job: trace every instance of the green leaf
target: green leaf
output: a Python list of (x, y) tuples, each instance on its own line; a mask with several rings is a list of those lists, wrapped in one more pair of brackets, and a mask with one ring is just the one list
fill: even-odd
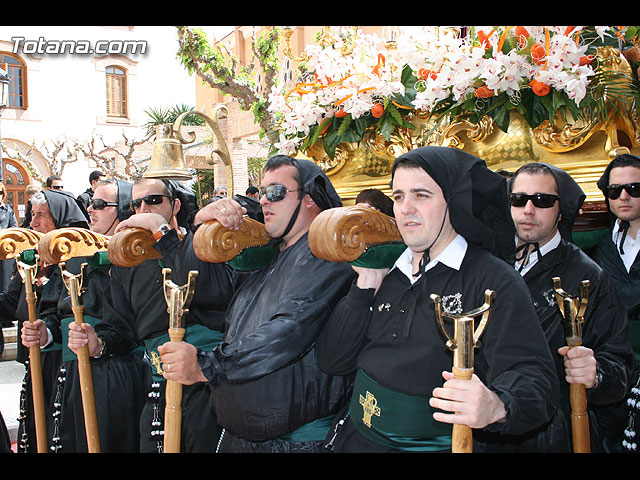
[(340, 136), (344, 135), (346, 131), (350, 126), (352, 121), (352, 119), (351, 115), (346, 115), (348, 116), (343, 117), (337, 132), (337, 135)]

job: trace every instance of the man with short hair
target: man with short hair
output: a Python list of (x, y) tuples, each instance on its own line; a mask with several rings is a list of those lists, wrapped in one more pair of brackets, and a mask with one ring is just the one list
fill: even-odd
[[(56, 412), (49, 420), (49, 431), (52, 437), (51, 450), (60, 453), (87, 453), (88, 447), (84, 420), (81, 388), (76, 355), (79, 347), (85, 345), (86, 338), (101, 334), (104, 304), (112, 301), (109, 287), (111, 266), (105, 251), (88, 258), (80, 257), (67, 260), (65, 268), (71, 274), (79, 274), (82, 263), (87, 263), (82, 299), (84, 322), (82, 327), (75, 322), (69, 292), (64, 288), (58, 304), (58, 315), (61, 319), (63, 338), (63, 362), (59, 371), (55, 397)], [(149, 376), (141, 348), (119, 355), (97, 355), (91, 359), (92, 377), (101, 453), (134, 453), (139, 451), (139, 425), (140, 413), (145, 402)], [(130, 182), (120, 180), (98, 181), (88, 210), (93, 231), (106, 236), (112, 236), (118, 224), (132, 214), (130, 207), (132, 186)]]
[[(406, 248), (391, 269), (354, 267), (359, 275), (349, 293), (334, 310), (318, 341), (319, 362), (324, 371), (342, 375), (355, 373), (354, 388), (349, 405), (340, 416), (327, 442), (335, 452), (451, 452), (452, 424), (468, 425), (477, 433), (483, 430), (504, 434), (524, 434), (550, 419), (558, 398), (558, 388), (550, 352), (523, 281), (504, 259), (510, 259), (509, 244), (513, 252), (513, 225), (507, 208), (505, 179), (486, 168), (483, 161), (457, 149), (440, 147), (420, 147), (396, 158), (392, 171), (392, 190), (395, 219)], [(486, 328), (474, 352), (474, 373), (471, 379), (453, 378), (453, 358), (437, 320), (432, 294), (441, 296), (443, 313), (453, 315), (472, 311), (484, 305), (486, 289), (495, 291)], [(445, 319), (451, 337), (452, 323)]]
[(226, 186), (219, 186), (215, 188), (214, 192), (214, 196), (216, 199), (225, 198), (227, 197), (228, 193)]
[[(312, 255), (308, 242), (309, 226), (321, 211), (341, 205), (341, 201), (325, 173), (314, 162), (278, 155), (269, 159), (264, 169), (260, 201), (263, 211), (266, 232), (271, 236), (274, 256), (265, 267), (249, 272), (234, 271), (228, 264), (210, 264), (199, 261), (193, 252), (192, 235), (188, 235), (180, 242), (173, 232), (163, 235), (154, 247), (163, 254), (163, 261), (175, 271), (177, 278), (185, 278), (188, 270), (197, 269), (199, 274), (192, 305), (204, 305), (218, 297), (218, 290), (226, 288), (221, 279), (228, 277), (234, 293), (227, 310), (224, 340), (213, 349), (197, 348), (186, 343), (169, 342), (159, 348), (166, 378), (188, 385), (207, 384), (211, 390), (211, 407), (223, 429), (218, 452), (280, 452), (320, 452), (333, 417), (348, 399), (351, 377), (328, 375), (319, 369), (316, 356), (315, 342), (331, 310), (346, 291), (354, 275), (349, 266), (320, 260)], [(195, 217), (195, 224), (216, 220), (229, 229), (240, 229), (246, 210), (233, 199), (221, 199), (204, 207)], [(156, 232), (159, 224), (150, 217), (134, 216), (127, 222)]]
[(81, 194), (77, 198), (80, 206), (87, 215), (88, 215), (87, 209), (92, 198), (99, 181), (105, 179), (106, 175), (102, 171), (98, 170), (93, 170), (90, 174), (89, 178), (90, 186)]
[[(518, 169), (510, 180), (509, 193), (511, 212), (516, 229), (516, 270), (520, 272), (530, 291), (539, 320), (552, 352), (562, 395), (556, 413), (549, 423), (534, 432), (518, 437), (487, 438), (490, 451), (572, 452), (571, 417), (568, 392), (570, 383), (583, 384), (587, 390), (588, 409), (592, 412), (590, 435), (592, 452), (603, 451), (602, 438), (607, 432), (599, 428), (593, 413), (622, 400), (627, 390), (633, 362), (627, 327), (624, 317), (624, 307), (607, 274), (578, 247), (572, 243), (572, 227), (586, 197), (584, 192), (565, 170), (552, 165), (541, 163), (528, 163)], [(563, 291), (575, 296), (579, 295), (581, 281), (589, 280), (588, 301), (582, 329), (582, 345), (569, 348), (565, 335), (564, 319), (556, 301), (553, 277), (559, 277)]]
[[(613, 159), (606, 168), (597, 183), (598, 187), (603, 193), (609, 212), (612, 227), (610, 235), (606, 236), (595, 251), (594, 258), (611, 277), (616, 290), (626, 307), (631, 342), (635, 358), (636, 368), (631, 385), (632, 389), (629, 395), (630, 418), (629, 425), (625, 433), (627, 437), (623, 440), (625, 450), (637, 449), (638, 440), (635, 436), (636, 432), (640, 433), (638, 426), (640, 415), (640, 377), (638, 368), (640, 361), (640, 239), (639, 231), (640, 227), (640, 158), (634, 155), (624, 154)], [(616, 425), (610, 429), (617, 432), (621, 429)]]
[(52, 175), (47, 178), (45, 183), (46, 185), (46, 189), (49, 190), (62, 190), (64, 189), (64, 185), (62, 179), (57, 175)]

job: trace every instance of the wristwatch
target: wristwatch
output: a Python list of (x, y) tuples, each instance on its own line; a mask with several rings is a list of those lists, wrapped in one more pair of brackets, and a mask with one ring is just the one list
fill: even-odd
[(596, 373), (595, 382), (592, 388), (598, 387), (601, 384), (603, 376), (602, 372), (600, 369), (599, 365), (596, 365)]
[(102, 338), (98, 337), (101, 343), (101, 348), (99, 352), (94, 356), (93, 357), (94, 359), (98, 359), (102, 357), (104, 355), (106, 348), (106, 343)]
[(167, 224), (162, 224), (157, 231), (153, 233), (153, 237), (155, 241), (157, 241), (165, 235), (171, 231), (171, 227)]

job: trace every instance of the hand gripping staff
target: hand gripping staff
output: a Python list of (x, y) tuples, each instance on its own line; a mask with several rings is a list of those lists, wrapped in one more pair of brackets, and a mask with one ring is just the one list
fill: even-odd
[[(80, 274), (72, 275), (66, 268), (66, 260), (77, 257), (90, 257), (98, 252), (106, 250), (109, 238), (86, 229), (69, 227), (52, 231), (46, 234), (39, 242), (38, 249), (42, 259), (49, 264), (58, 264), (61, 271), (63, 282), (69, 294), (75, 322), (79, 325), (84, 324), (84, 307), (82, 301), (82, 296), (87, 286), (87, 263), (82, 263)], [(101, 453), (91, 365), (88, 346), (83, 346), (77, 352), (78, 366), (86, 436), (89, 453)]]
[[(171, 279), (171, 269), (162, 268), (164, 296), (168, 307), (169, 317), (169, 334), (171, 342), (182, 342), (185, 332), (184, 317), (188, 312), (188, 307), (193, 297), (198, 271), (189, 271), (187, 285), (177, 286)], [(180, 449), (182, 410), (181, 404), (182, 400), (182, 385), (174, 380), (166, 380), (166, 403), (164, 419), (164, 453), (180, 453)]]
[[(495, 292), (487, 289), (485, 293), (485, 305), (466, 313), (458, 314), (451, 314), (443, 313), (440, 295), (432, 294), (431, 298), (435, 305), (436, 321), (447, 339), (446, 345), (453, 353), (453, 366), (452, 373), (456, 379), (471, 380), (474, 370), (474, 350), (478, 345), (479, 339), (485, 330), (489, 316), (491, 304), (495, 296)], [(473, 441), (472, 430), (468, 425), (454, 424), (452, 428), (452, 453), (472, 453), (473, 447)], [(443, 317), (448, 317), (454, 320), (454, 334), (452, 338), (445, 326)], [(480, 323), (475, 329), (475, 318), (482, 315)]]
[[(0, 230), (0, 259), (7, 259), (16, 258), (17, 269), (22, 279), (25, 291), (25, 297), (28, 308), (29, 321), (34, 322), (37, 318), (36, 305), (37, 301), (35, 287), (40, 260), (35, 251), (42, 234), (32, 230), (16, 227)], [(29, 363), (34, 411), (37, 448), (37, 453), (48, 453), (44, 393), (41, 359), (39, 346), (29, 347)], [(28, 252), (33, 253), (29, 255), (21, 255)]]
[[(582, 345), (582, 326), (584, 322), (584, 316), (588, 302), (588, 291), (590, 282), (587, 280), (581, 281), (579, 297), (571, 296), (561, 288), (561, 280), (558, 276), (553, 278), (556, 301), (564, 319), (564, 326), (567, 345), (571, 348)], [(582, 384), (570, 383), (571, 422), (572, 426), (573, 449), (574, 453), (590, 453), (589, 415), (587, 410), (586, 387)]]

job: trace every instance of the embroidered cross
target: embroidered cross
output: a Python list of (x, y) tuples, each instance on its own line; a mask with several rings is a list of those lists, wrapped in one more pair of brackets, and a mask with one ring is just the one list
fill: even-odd
[(163, 375), (163, 371), (161, 366), (162, 362), (161, 363), (160, 357), (157, 352), (155, 352), (155, 351), (151, 353), (151, 362), (155, 367), (158, 375)]
[(377, 399), (371, 393), (367, 391), (366, 394), (366, 398), (361, 395), (359, 397), (359, 402), (363, 407), (364, 416), (363, 417), (363, 422), (367, 427), (371, 428), (371, 419), (372, 415), (380, 416), (380, 409), (377, 405)]

